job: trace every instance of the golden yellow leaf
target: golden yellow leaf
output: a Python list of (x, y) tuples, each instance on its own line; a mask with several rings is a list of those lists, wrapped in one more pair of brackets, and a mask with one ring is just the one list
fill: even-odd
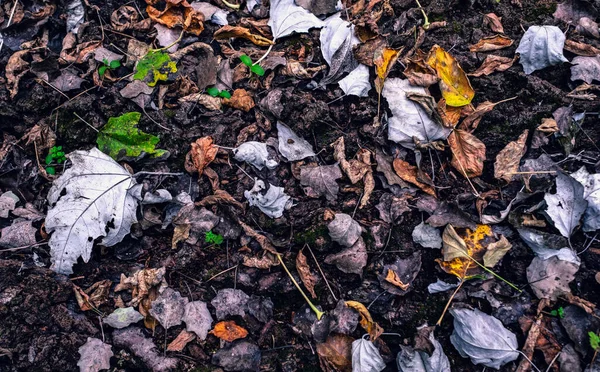
[(350, 307), (354, 309), (359, 312), (360, 318), (360, 324), (364, 330), (368, 333), (372, 341), (376, 339), (383, 333), (383, 329), (375, 322), (373, 320), (368, 310), (362, 303), (355, 301), (346, 301), (345, 304)]
[(443, 96), (448, 106), (457, 107), (463, 106), (469, 104), (472, 100), (475, 93), (471, 85), (467, 76), (456, 60), (448, 53), (438, 45), (434, 45), (429, 53), (427, 63), (436, 70), (437, 74), (440, 79), (439, 86)]
[(477, 228), (473, 231), (469, 229), (460, 229), (461, 235), (456, 231), (452, 225), (447, 225), (442, 237), (443, 241), (443, 251), (444, 259), (436, 259), (436, 261), (445, 272), (456, 276), (462, 280), (476, 274), (480, 273), (480, 269), (476, 262), (481, 262), (489, 244), (493, 243), (494, 239), (491, 227), (487, 225), (477, 225)]
[(248, 335), (248, 331), (242, 327), (238, 326), (234, 321), (221, 321), (215, 325), (214, 329), (208, 332), (223, 340), (229, 342), (231, 342), (237, 339), (244, 338)]
[(400, 288), (404, 291), (405, 291), (409, 288), (410, 284), (406, 284), (401, 281), (396, 272), (390, 269), (388, 269), (387, 276), (386, 274), (385, 280), (390, 283)]
[(377, 77), (375, 81), (375, 84), (377, 92), (380, 93), (383, 88), (384, 82), (388, 75), (391, 69), (396, 62), (398, 57), (399, 51), (397, 50), (385, 47), (375, 51), (373, 62), (375, 64), (376, 68)]
[(212, 37), (216, 40), (220, 40), (232, 38), (242, 38), (246, 39), (259, 46), (268, 46), (273, 44), (274, 42), (262, 36), (251, 33), (249, 29), (244, 27), (236, 26), (225, 25), (216, 31)]

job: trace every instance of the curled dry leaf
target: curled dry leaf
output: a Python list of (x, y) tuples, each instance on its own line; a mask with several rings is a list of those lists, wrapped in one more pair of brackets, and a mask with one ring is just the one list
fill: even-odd
[(434, 45), (430, 51), (426, 61), (432, 68), (436, 70), (437, 74), (440, 79), (439, 86), (447, 105), (454, 107), (460, 107), (469, 104), (474, 97), (475, 93), (469, 81), (467, 76), (454, 57), (447, 52), (438, 45)]
[(340, 137), (333, 143), (330, 145), (335, 149), (333, 155), (335, 160), (339, 163), (340, 167), (348, 177), (353, 185), (354, 184), (361, 180), (367, 173), (371, 171), (371, 165), (352, 158), (350, 161), (346, 160), (345, 152), (345, 148), (344, 137)]
[(254, 101), (251, 95), (244, 89), (235, 89), (230, 99), (224, 97), (223, 104), (234, 108), (242, 110), (246, 112), (250, 111), (255, 105)]
[(484, 15), (483, 21), (483, 25), (489, 27), (493, 32), (504, 33), (504, 30), (501, 22), (502, 18), (503, 17), (499, 17), (493, 13), (489, 13)]
[(170, 351), (181, 352), (185, 347), (188, 343), (194, 340), (196, 336), (192, 333), (185, 330), (182, 330), (174, 340), (167, 345), (167, 350)]
[(204, 16), (201, 12), (194, 10), (186, 0), (167, 0), (165, 9), (161, 11), (154, 7), (153, 5), (155, 5), (153, 1), (146, 0), (148, 4), (146, 10), (149, 17), (151, 19), (155, 22), (162, 24), (170, 28), (181, 27), (186, 31), (197, 36), (200, 35), (204, 28), (203, 24)]
[(273, 42), (263, 36), (254, 34), (247, 28), (239, 26), (234, 26), (226, 25), (217, 30), (212, 37), (216, 40), (220, 40), (232, 38), (243, 38), (250, 41), (256, 45), (261, 46), (269, 46), (273, 44)]
[[(206, 167), (215, 159), (218, 151), (218, 146), (214, 145), (212, 137), (208, 136), (197, 139), (191, 145), (191, 149), (186, 158), (186, 170), (191, 173), (197, 172), (201, 175)], [(191, 164), (187, 161), (191, 159)]]
[(574, 40), (566, 40), (565, 42), (564, 49), (570, 52), (580, 56), (594, 57), (600, 54), (600, 49), (594, 47), (588, 44), (572, 41)]
[(317, 344), (316, 348), (322, 370), (327, 372), (340, 371), (350, 371), (352, 367), (352, 356), (351, 351), (353, 339), (351, 336), (334, 333), (327, 338), (326, 342)]
[(236, 324), (235, 321), (221, 321), (215, 325), (214, 329), (209, 332), (220, 339), (228, 342), (232, 342), (240, 338), (244, 338), (248, 335), (248, 331), (244, 328)]
[(525, 130), (516, 141), (511, 142), (503, 149), (498, 154), (494, 166), (494, 177), (497, 179), (502, 179), (508, 183), (512, 181), (516, 172), (518, 171), (521, 159), (525, 154), (527, 150), (526, 142), (529, 130)]
[(313, 298), (317, 298), (315, 291), (314, 292), (314, 287), (317, 282), (317, 278), (311, 271), (308, 265), (307, 260), (305, 255), (300, 251), (297, 256), (296, 261), (296, 268), (301, 279), (303, 283)]
[(486, 101), (477, 106), (475, 109), (470, 111), (463, 120), (459, 126), (459, 129), (465, 130), (471, 133), (477, 128), (479, 123), (484, 115), (492, 110), (499, 102), (494, 103)]
[(488, 267), (492, 267), (496, 265), (512, 247), (512, 245), (502, 234), (500, 238), (501, 239), (496, 242), (489, 244), (483, 257), (483, 262), (484, 266)]
[(472, 52), (486, 52), (503, 49), (508, 47), (513, 44), (513, 40), (505, 36), (501, 35), (497, 35), (495, 36), (483, 38), (475, 44), (470, 46), (469, 49)]
[(494, 72), (502, 72), (507, 70), (512, 67), (515, 61), (515, 58), (511, 58), (494, 55), (488, 55), (480, 67), (474, 72), (468, 75), (472, 76), (479, 77), (483, 75), (489, 75)]
[(345, 304), (349, 307), (355, 310), (359, 313), (360, 319), (360, 324), (363, 329), (367, 332), (373, 341), (377, 339), (383, 332), (383, 329), (377, 324), (379, 323), (374, 322), (368, 310), (362, 303), (355, 301), (346, 301)]
[[(424, 173), (419, 174), (417, 167), (411, 165), (407, 162), (401, 159), (394, 159), (393, 163), (393, 167), (397, 175), (405, 181), (409, 182), (417, 186), (426, 193), (436, 197), (435, 189), (430, 185), (432, 182), (428, 175)], [(423, 177), (423, 175), (427, 177), (425, 181), (429, 183), (429, 184), (424, 183), (419, 180), (419, 176)]]
[(388, 76), (389, 72), (396, 62), (399, 54), (398, 50), (386, 47), (375, 50), (373, 62), (376, 68), (376, 72), (377, 76), (375, 80), (375, 88), (380, 95), (383, 89), (385, 80)]
[(463, 130), (457, 129), (450, 134), (448, 141), (452, 154), (451, 165), (466, 177), (470, 178), (480, 176), (483, 171), (483, 163), (486, 158), (485, 152), (486, 150), (485, 144), (478, 139), (473, 135)]
[(411, 85), (417, 86), (428, 87), (439, 82), (439, 78), (434, 68), (432, 67), (425, 61), (426, 57), (420, 50), (417, 50), (416, 57), (409, 58), (403, 73), (409, 81)]
[(181, 103), (188, 102), (198, 103), (210, 110), (216, 111), (221, 110), (222, 104), (222, 99), (218, 97), (213, 97), (207, 94), (199, 93), (194, 93), (180, 98), (177, 100)]

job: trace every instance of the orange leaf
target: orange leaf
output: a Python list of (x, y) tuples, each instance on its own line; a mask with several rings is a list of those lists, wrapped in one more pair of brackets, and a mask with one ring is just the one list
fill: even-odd
[(269, 46), (273, 44), (273, 41), (259, 35), (252, 34), (249, 29), (244, 27), (236, 26), (225, 25), (216, 31), (212, 37), (216, 40), (220, 40), (232, 38), (243, 38), (250, 41), (256, 45), (261, 46)]
[(198, 139), (193, 143), (191, 145), (191, 151), (187, 154), (191, 159), (191, 164), (188, 164), (190, 159), (186, 158), (186, 170), (191, 173), (192, 171), (197, 172), (201, 175), (206, 167), (215, 159), (218, 150), (217, 146), (213, 144), (213, 139), (209, 135)]
[(475, 93), (471, 85), (467, 76), (456, 60), (448, 53), (438, 45), (434, 45), (430, 51), (427, 59), (427, 63), (436, 70), (437, 74), (440, 79), (439, 86), (443, 96), (448, 106), (459, 107), (469, 104), (473, 98)]
[(409, 288), (410, 284), (406, 284), (401, 281), (397, 274), (394, 270), (388, 269), (387, 276), (386, 274), (385, 280), (390, 283), (400, 288), (404, 291), (405, 291)]
[(244, 338), (248, 335), (248, 331), (242, 327), (238, 326), (234, 321), (221, 321), (215, 325), (214, 329), (208, 332), (223, 340), (229, 342), (242, 338)]
[(149, 4), (146, 9), (149, 17), (156, 22), (164, 25), (170, 28), (181, 27), (186, 31), (199, 37), (204, 28), (203, 24), (204, 16), (201, 12), (194, 10), (186, 0), (167, 0), (165, 9), (161, 11)]
[[(409, 182), (417, 186), (427, 193), (433, 196), (436, 196), (435, 189), (431, 186), (427, 184), (423, 183), (418, 180), (418, 168), (401, 159), (394, 159), (393, 164), (393, 168), (397, 175), (405, 181)], [(428, 177), (425, 173), (421, 173), (424, 175)], [(427, 180), (430, 182), (432, 180)]]
[(345, 304), (358, 312), (360, 316), (360, 324), (365, 331), (370, 335), (372, 342), (376, 339), (383, 333), (383, 329), (375, 322), (373, 320), (368, 310), (362, 303), (355, 301), (346, 301)]
[(487, 52), (501, 49), (509, 47), (513, 44), (513, 40), (505, 36), (501, 35), (495, 35), (497, 36), (487, 37), (480, 40), (475, 44), (470, 46), (469, 48), (471, 52)]
[(480, 176), (483, 171), (483, 163), (486, 158), (485, 152), (486, 150), (485, 144), (478, 139), (473, 135), (465, 131), (457, 129), (450, 134), (448, 138), (448, 143), (452, 152), (453, 156), (451, 161), (451, 165), (466, 177), (470, 178)]
[(255, 103), (252, 97), (246, 90), (242, 89), (236, 89), (232, 95), (230, 99), (224, 98), (223, 100), (223, 104), (234, 108), (242, 110), (246, 112), (250, 111), (255, 105)]

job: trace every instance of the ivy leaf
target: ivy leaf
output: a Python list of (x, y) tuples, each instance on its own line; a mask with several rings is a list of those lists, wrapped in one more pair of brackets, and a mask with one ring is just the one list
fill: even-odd
[(168, 78), (168, 74), (177, 72), (176, 62), (171, 60), (170, 56), (166, 53), (156, 50), (151, 50), (143, 57), (137, 63), (133, 77), (134, 80), (142, 80), (148, 83), (146, 85), (153, 87), (160, 81), (166, 81)]
[(160, 139), (156, 136), (142, 132), (136, 126), (140, 120), (141, 114), (137, 112), (130, 112), (117, 117), (110, 118), (105, 126), (98, 133), (97, 143), (99, 148), (116, 160), (123, 157), (131, 157), (136, 158), (145, 153), (153, 157), (159, 157), (167, 155), (168, 151), (154, 148)]

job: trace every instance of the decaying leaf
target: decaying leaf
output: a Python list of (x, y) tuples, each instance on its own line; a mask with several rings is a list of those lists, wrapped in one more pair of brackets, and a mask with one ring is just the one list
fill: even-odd
[(356, 159), (346, 160), (345, 149), (344, 136), (340, 137), (333, 143), (330, 145), (335, 149), (333, 155), (335, 160), (339, 163), (340, 167), (348, 177), (353, 185), (354, 184), (361, 180), (367, 173), (371, 171), (371, 166), (360, 161)]
[[(69, 274), (73, 272), (72, 268), (80, 255), (86, 263), (89, 259), (95, 239), (102, 238), (100, 244), (107, 246), (112, 246), (120, 242), (129, 232), (132, 224), (137, 222), (136, 213), (141, 194), (141, 186), (137, 186), (134, 177), (111, 158), (94, 147), (89, 151), (75, 151), (67, 156), (74, 165), (54, 181), (47, 198), (52, 207), (48, 210), (45, 225), (47, 231), (53, 233), (50, 239), (52, 269), (60, 273)], [(90, 188), (91, 183), (94, 187)]]
[(593, 81), (600, 81), (600, 56), (596, 55), (598, 56), (592, 57), (583, 57), (579, 56), (574, 58), (572, 62), (571, 73), (571, 81), (582, 80), (591, 85)]
[(244, 89), (235, 89), (231, 97), (232, 98), (223, 98), (223, 104), (246, 112), (250, 111), (255, 105), (254, 101), (252, 97), (249, 92)]
[(242, 327), (237, 325), (234, 321), (221, 321), (215, 325), (214, 329), (209, 332), (218, 338), (228, 342), (232, 342), (238, 339), (244, 338), (248, 335), (248, 331)]
[(129, 349), (135, 355), (141, 359), (149, 369), (151, 369), (155, 372), (165, 372), (176, 369), (178, 364), (178, 359), (165, 357), (158, 350), (151, 338), (145, 337), (141, 329), (133, 327), (129, 327), (113, 332), (113, 342), (115, 346)]
[(467, 76), (458, 63), (452, 56), (438, 45), (434, 45), (428, 55), (427, 62), (431, 67), (435, 69), (440, 80), (439, 84), (442, 95), (448, 106), (459, 107), (469, 104), (473, 98), (475, 93), (469, 81)]
[(546, 212), (550, 220), (563, 236), (569, 238), (573, 232), (579, 225), (581, 219), (587, 207), (588, 203), (584, 198), (584, 187), (575, 179), (561, 172), (557, 174), (556, 183), (556, 194), (545, 193), (544, 199), (547, 205)]
[(527, 270), (527, 278), (533, 291), (538, 298), (547, 298), (555, 301), (559, 296), (563, 296), (570, 293), (569, 283), (574, 279), (579, 267), (579, 265), (572, 262), (563, 260), (556, 256), (552, 256), (548, 258), (544, 258), (535, 256)]
[(309, 167), (311, 166), (304, 166), (300, 168), (300, 182), (308, 196), (317, 198), (324, 195), (327, 200), (332, 201), (336, 200), (339, 190), (339, 186), (336, 181), (343, 176), (337, 163), (332, 165), (320, 166)]
[(352, 50), (353, 46), (359, 44), (360, 40), (354, 35), (354, 25), (341, 19), (341, 13), (339, 12), (324, 20), (325, 27), (321, 31), (320, 37), (321, 47), (321, 51), (325, 60), (329, 66), (329, 71), (318, 85), (322, 86), (338, 81), (345, 73), (349, 73), (359, 66), (355, 58)]
[(368, 310), (362, 303), (355, 301), (346, 301), (345, 304), (358, 312), (360, 316), (360, 325), (369, 335), (372, 341), (376, 340), (383, 332), (383, 329), (377, 324), (379, 323), (374, 322)]
[(175, 339), (171, 342), (169, 344), (167, 347), (167, 351), (172, 351), (181, 352), (185, 347), (188, 343), (194, 340), (196, 336), (192, 333), (185, 330), (182, 330)]
[(187, 102), (197, 103), (202, 105), (208, 109), (214, 111), (221, 110), (222, 104), (222, 99), (218, 97), (213, 97), (207, 94), (199, 93), (192, 93), (192, 94), (179, 98), (178, 100), (180, 103)]
[(365, 243), (361, 236), (354, 245), (345, 248), (341, 251), (335, 254), (331, 254), (325, 257), (324, 263), (335, 265), (340, 271), (351, 274), (362, 275), (363, 270), (367, 263), (368, 256)]
[(150, 315), (160, 322), (161, 325), (166, 329), (181, 324), (188, 301), (186, 297), (182, 297), (180, 293), (170, 288), (166, 288), (151, 304)]
[(350, 371), (352, 367), (352, 356), (351, 351), (353, 339), (352, 337), (345, 335), (335, 333), (330, 335), (324, 343), (318, 343), (316, 347), (320, 365), (323, 371), (329, 372), (340, 371)]
[[(259, 179), (255, 179), (254, 187), (250, 190), (244, 191), (244, 195), (251, 206), (257, 206), (263, 213), (272, 218), (278, 218), (282, 216), (284, 211), (285, 210), (290, 208), (292, 203), (289, 195), (285, 194), (283, 187), (275, 186), (269, 183), (269, 187), (268, 189), (263, 181)], [(266, 192), (262, 193), (264, 189)]]
[(486, 26), (490, 27), (490, 28), (493, 32), (504, 33), (504, 30), (501, 22), (502, 18), (503, 17), (499, 17), (493, 13), (488, 13), (484, 15), (483, 21), (483, 25)]
[(354, 220), (350, 215), (343, 213), (336, 213), (334, 219), (328, 225), (329, 234), (332, 240), (343, 246), (348, 247), (353, 246), (360, 237), (362, 233), (362, 229), (359, 223)]
[(591, 45), (579, 42), (576, 42), (572, 40), (566, 40), (565, 42), (564, 49), (570, 52), (580, 56), (594, 57), (600, 54), (600, 49), (596, 48)]
[(186, 158), (186, 170), (191, 173), (193, 172), (197, 172), (201, 175), (206, 167), (215, 159), (218, 151), (218, 146), (214, 145), (212, 137), (208, 136), (197, 139), (195, 142), (191, 143), (191, 149)]
[(204, 15), (200, 12), (195, 10), (186, 0), (167, 0), (165, 8), (161, 11), (154, 7), (156, 1), (147, 0), (147, 6), (146, 10), (148, 15), (153, 21), (164, 25), (170, 28), (177, 27), (182, 27), (186, 31), (195, 35), (199, 36), (204, 29), (203, 23), (204, 19)]
[(309, 292), (313, 298), (317, 298), (314, 287), (317, 282), (317, 278), (311, 271), (308, 265), (307, 260), (305, 255), (300, 250), (296, 258), (296, 268), (301, 279), (304, 285)]
[(258, 346), (245, 340), (238, 340), (226, 345), (215, 353), (211, 359), (211, 363), (220, 366), (226, 371), (254, 371), (259, 370), (261, 359), (261, 352)]
[(399, 372), (451, 372), (450, 362), (443, 349), (441, 344), (436, 340), (432, 329), (435, 327), (422, 327), (417, 328), (418, 332), (415, 336), (416, 350), (411, 347), (401, 346), (401, 351), (397, 354), (396, 362)]
[(385, 369), (386, 365), (377, 348), (372, 341), (368, 340), (363, 337), (352, 342), (352, 372), (379, 372)]
[(118, 308), (113, 311), (110, 315), (103, 319), (103, 323), (104, 323), (114, 328), (119, 329), (124, 328), (145, 318), (142, 315), (132, 307), (126, 307), (124, 308)]
[(554, 26), (530, 26), (520, 42), (516, 52), (520, 54), (520, 62), (523, 66), (525, 74), (530, 74), (535, 71), (553, 65), (559, 64), (568, 61), (562, 53), (566, 37), (558, 27)]
[(442, 247), (442, 240), (439, 229), (428, 224), (422, 221), (420, 224), (415, 227), (412, 233), (412, 238), (415, 243), (419, 244), (424, 247), (429, 248), (438, 248), (438, 249)]
[(451, 165), (466, 177), (470, 178), (480, 176), (483, 171), (483, 163), (486, 159), (486, 149), (485, 144), (478, 139), (473, 135), (463, 130), (457, 129), (448, 136), (448, 141), (453, 157), (452, 155)]
[(515, 60), (514, 58), (511, 58), (494, 55), (488, 55), (480, 67), (474, 72), (468, 75), (472, 76), (479, 77), (483, 75), (489, 75), (494, 72), (502, 72), (508, 70), (514, 64)]
[(525, 154), (527, 150), (526, 142), (529, 130), (525, 130), (516, 141), (511, 142), (503, 149), (498, 153), (494, 166), (494, 177), (497, 179), (502, 179), (508, 183), (512, 181), (516, 172), (518, 172), (521, 159)]
[(472, 52), (487, 52), (501, 49), (509, 47), (513, 44), (513, 40), (505, 36), (501, 35), (497, 35), (495, 36), (483, 38), (475, 44), (470, 46), (469, 49)]
[[(405, 181), (409, 182), (417, 186), (426, 193), (436, 197), (435, 189), (431, 185), (432, 182), (428, 175), (424, 173), (419, 174), (417, 167), (411, 165), (407, 162), (401, 159), (394, 159), (393, 164), (393, 168), (397, 175)], [(419, 177), (427, 176), (426, 183), (420, 182)]]
[(600, 229), (600, 174), (590, 174), (583, 165), (579, 170), (570, 175), (576, 180), (584, 186), (584, 198), (588, 203), (583, 219), (583, 231), (587, 231), (591, 232)]
[(194, 301), (186, 303), (184, 313), (182, 320), (186, 323), (186, 330), (194, 333), (201, 341), (205, 340), (212, 325), (213, 319), (209, 311), (205, 302), (201, 301)]
[(512, 247), (512, 245), (502, 234), (500, 238), (497, 242), (490, 243), (487, 247), (486, 251), (483, 257), (483, 262), (484, 266), (490, 267), (494, 267), (504, 256)]
[(79, 366), (80, 372), (98, 372), (102, 370), (106, 370), (110, 368), (110, 360), (113, 355), (112, 349), (110, 345), (104, 343), (99, 339), (88, 337), (87, 342), (78, 349), (78, 351), (81, 356), (77, 364)]
[(437, 75), (436, 70), (425, 61), (426, 57), (423, 52), (417, 49), (417, 56), (409, 59), (406, 65), (406, 67), (403, 73), (409, 81), (411, 85), (417, 86), (428, 87), (439, 82), (439, 78)]
[(478, 225), (476, 230), (466, 229), (464, 235), (460, 236), (456, 231), (453, 226), (448, 224), (442, 236), (443, 244), (443, 260), (436, 259), (442, 269), (448, 273), (456, 276), (462, 280), (479, 272), (479, 267), (474, 261), (481, 262), (489, 244), (494, 241), (490, 227), (486, 225)]
[(315, 155), (312, 145), (302, 138), (297, 135), (292, 129), (282, 122), (277, 122), (278, 139), (279, 147), (279, 152), (289, 161), (296, 161), (301, 160), (307, 157)]
[(391, 293), (399, 296), (403, 296), (413, 289), (411, 286), (420, 271), (421, 265), (421, 253), (418, 251), (405, 259), (397, 258), (392, 264), (384, 265), (382, 273), (378, 277), (381, 287)]
[(243, 38), (250, 41), (256, 45), (261, 46), (269, 46), (273, 44), (273, 42), (263, 36), (251, 33), (251, 31), (247, 28), (239, 26), (233, 26), (225, 25), (216, 31), (212, 37), (216, 40), (220, 40), (232, 38)]
[(242, 144), (233, 150), (235, 159), (239, 161), (244, 161), (256, 167), (257, 169), (262, 170), (265, 166), (269, 169), (273, 169), (277, 167), (278, 163), (275, 159), (271, 159), (265, 143), (253, 141), (249, 141)]

